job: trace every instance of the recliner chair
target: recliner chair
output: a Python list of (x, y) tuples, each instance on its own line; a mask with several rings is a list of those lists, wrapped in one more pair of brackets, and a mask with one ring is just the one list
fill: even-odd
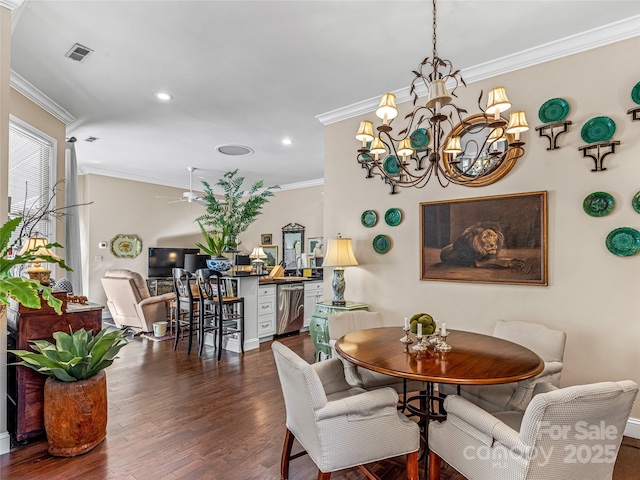
[(175, 293), (172, 292), (156, 296), (151, 296), (144, 278), (138, 273), (124, 269), (114, 269), (106, 272), (105, 277), (101, 279), (103, 287), (107, 297), (107, 306), (117, 327), (122, 328), (129, 327), (138, 332), (153, 332), (153, 322), (167, 321), (167, 302), (175, 299)]
[[(543, 325), (524, 321), (505, 321), (499, 320), (494, 328), (493, 336), (519, 344), (531, 350), (540, 356), (544, 361), (544, 370), (537, 376), (520, 382), (497, 385), (477, 385), (461, 386), (460, 395), (488, 412), (495, 412), (509, 410), (524, 411), (532, 397), (533, 388), (539, 383), (550, 383), (558, 388), (563, 365), (563, 361), (566, 339), (566, 334), (562, 331), (551, 329)], [(449, 395), (457, 393), (457, 386), (448, 384), (440, 384), (438, 388), (441, 394)]]

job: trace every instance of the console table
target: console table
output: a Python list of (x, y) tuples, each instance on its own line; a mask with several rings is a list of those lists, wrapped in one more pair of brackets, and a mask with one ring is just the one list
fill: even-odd
[[(67, 303), (67, 292), (54, 292), (54, 296), (63, 301), (62, 309), (63, 315), (58, 315), (45, 301), (41, 301), (41, 309), (30, 309), (14, 302), (7, 308), (8, 349), (30, 350), (29, 340), (42, 339), (54, 342), (52, 334), (57, 331), (69, 332), (69, 326), (75, 331), (81, 329), (92, 330), (95, 335), (102, 329), (102, 312), (103, 306), (95, 303), (81, 304)], [(45, 376), (25, 367), (9, 366), (7, 384), (7, 419), (8, 429), (17, 441), (23, 441), (44, 434), (43, 403)], [(15, 355), (8, 353), (8, 363), (20, 361)]]
[(346, 312), (360, 310), (368, 310), (368, 305), (366, 304), (347, 301), (345, 306), (339, 306), (333, 305), (332, 301), (325, 301), (317, 303), (309, 325), (309, 329), (315, 349), (315, 358), (316, 362), (321, 360), (322, 355), (326, 358), (331, 358), (331, 348), (329, 343), (328, 318), (332, 315), (338, 315)]

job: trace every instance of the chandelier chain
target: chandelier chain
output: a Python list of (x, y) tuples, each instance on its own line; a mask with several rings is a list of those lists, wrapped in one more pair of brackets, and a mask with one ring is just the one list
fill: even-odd
[(437, 57), (437, 53), (436, 42), (437, 39), (436, 34), (436, 30), (437, 26), (436, 21), (436, 0), (433, 0), (433, 19), (432, 23), (433, 33), (432, 37), (433, 51), (433, 58)]

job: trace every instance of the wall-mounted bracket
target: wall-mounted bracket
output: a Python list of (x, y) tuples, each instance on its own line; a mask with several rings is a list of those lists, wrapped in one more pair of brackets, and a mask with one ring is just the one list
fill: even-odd
[[(535, 130), (538, 131), (540, 137), (546, 137), (549, 141), (549, 146), (546, 150), (553, 150), (561, 148), (557, 144), (557, 140), (559, 136), (569, 131), (567, 127), (573, 123), (570, 121), (564, 121), (560, 122), (551, 123), (535, 127)], [(557, 129), (562, 128), (562, 131)]]
[[(578, 149), (583, 152), (583, 157), (589, 157), (595, 162), (595, 168), (590, 171), (595, 172), (607, 170), (603, 166), (604, 159), (607, 155), (615, 153), (615, 149), (617, 145), (621, 145), (619, 141), (609, 141), (606, 142), (582, 146)], [(605, 151), (606, 147), (610, 150)]]
[(635, 121), (640, 120), (640, 107), (636, 107), (627, 111), (627, 115), (628, 114), (632, 115), (632, 121)]

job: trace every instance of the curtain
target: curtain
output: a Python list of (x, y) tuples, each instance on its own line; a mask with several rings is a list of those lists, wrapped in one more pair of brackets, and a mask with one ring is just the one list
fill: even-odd
[[(81, 244), (80, 227), (80, 214), (79, 205), (68, 209), (64, 218), (65, 222), (65, 263), (74, 270), (65, 273), (73, 288), (74, 295), (83, 295), (83, 285)], [(65, 155), (65, 205), (78, 205), (78, 186), (77, 163), (75, 147), (75, 138), (72, 137), (66, 144)]]

